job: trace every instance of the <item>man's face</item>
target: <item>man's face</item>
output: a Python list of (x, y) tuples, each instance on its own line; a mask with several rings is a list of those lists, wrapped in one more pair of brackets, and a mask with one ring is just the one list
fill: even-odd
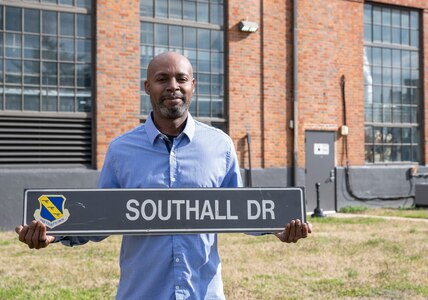
[(168, 53), (157, 56), (150, 64), (147, 73), (147, 79), (144, 84), (146, 93), (150, 96), (151, 102), (155, 116), (157, 116), (168, 119), (175, 119), (187, 116), (187, 112), (190, 105), (194, 87), (194, 81), (192, 72), (192, 68), (188, 60), (184, 57), (175, 53)]

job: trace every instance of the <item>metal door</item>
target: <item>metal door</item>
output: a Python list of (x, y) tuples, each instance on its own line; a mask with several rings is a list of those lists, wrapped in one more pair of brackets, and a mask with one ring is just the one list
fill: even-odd
[(311, 131), (306, 131), (305, 134), (306, 182), (307, 212), (313, 211), (316, 207), (317, 202), (316, 195), (316, 183), (320, 182), (320, 207), (325, 211), (335, 211), (336, 207), (335, 194), (335, 132)]

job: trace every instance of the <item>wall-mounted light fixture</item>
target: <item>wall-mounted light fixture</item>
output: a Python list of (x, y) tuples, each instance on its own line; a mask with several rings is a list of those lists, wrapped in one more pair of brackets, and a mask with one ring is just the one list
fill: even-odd
[(243, 32), (256, 32), (258, 29), (258, 24), (255, 22), (248, 21), (246, 20), (241, 20), (239, 24), (239, 30)]

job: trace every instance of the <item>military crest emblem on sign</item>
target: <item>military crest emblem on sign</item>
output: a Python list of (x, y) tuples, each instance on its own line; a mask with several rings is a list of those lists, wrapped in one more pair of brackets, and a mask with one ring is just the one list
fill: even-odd
[(69, 211), (66, 209), (64, 207), (66, 199), (63, 195), (43, 195), (38, 198), (40, 205), (40, 209), (35, 210), (34, 216), (35, 220), (40, 221), (44, 224), (51, 229), (61, 224), (65, 223), (68, 219), (70, 215)]

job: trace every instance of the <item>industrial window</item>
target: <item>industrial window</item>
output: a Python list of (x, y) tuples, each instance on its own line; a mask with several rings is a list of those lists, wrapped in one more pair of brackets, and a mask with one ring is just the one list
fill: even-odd
[(92, 156), (91, 152), (92, 70), (92, 45), (93, 41), (92, 24), (92, 0), (26, 0), (24, 1), (15, 1), (11, 7), (10, 1), (0, 1), (0, 166), (42, 164), (91, 165)]
[(420, 13), (415, 10), (377, 5), (364, 4), (364, 67), (365, 101), (365, 163), (402, 163), (421, 162), (421, 115), (422, 111), (421, 102), (420, 25)]
[(150, 99), (145, 93), (143, 84), (146, 77), (146, 68), (148, 63), (155, 55), (167, 51), (176, 51), (187, 57), (193, 65), (194, 71), (194, 77), (197, 83), (190, 111), (193, 116), (221, 123), (225, 116), (224, 107), (224, 50), (223, 1), (199, 1), (170, 0), (154, 1), (140, 0), (141, 28), (141, 115), (145, 116), (151, 111)]

